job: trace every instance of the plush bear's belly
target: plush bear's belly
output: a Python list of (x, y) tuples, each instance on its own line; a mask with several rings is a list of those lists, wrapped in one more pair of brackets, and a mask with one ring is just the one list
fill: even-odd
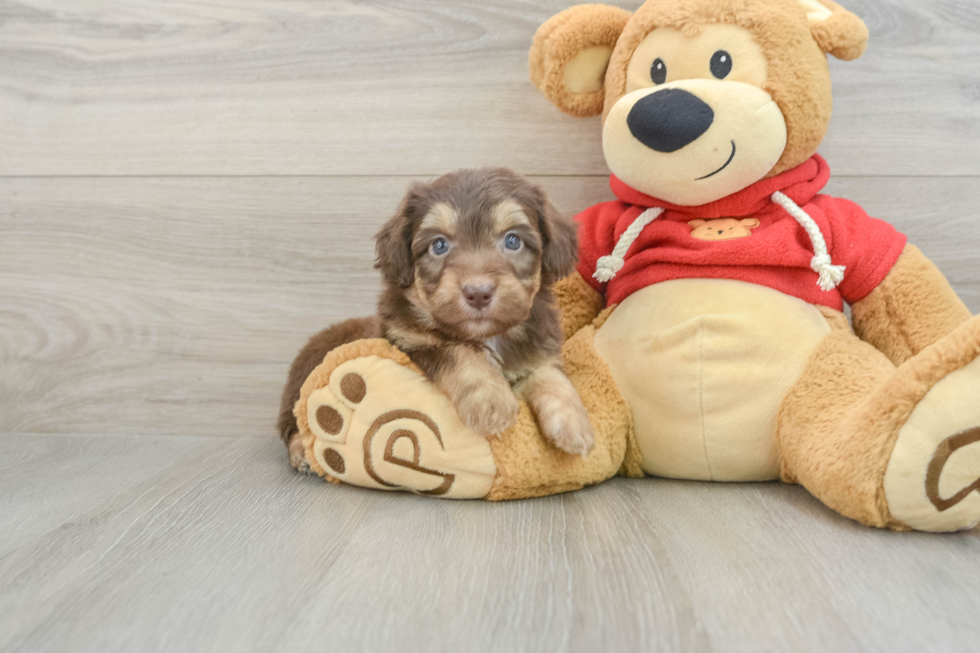
[(608, 361), (621, 393), (631, 406), (644, 471), (654, 475), (678, 478), (730, 481), (771, 480), (779, 477), (779, 462), (775, 428), (779, 408), (789, 388), (800, 376), (811, 353), (831, 328), (814, 305), (762, 286), (732, 280), (686, 279), (659, 283), (636, 292), (619, 305), (597, 333), (595, 343), (598, 353)]

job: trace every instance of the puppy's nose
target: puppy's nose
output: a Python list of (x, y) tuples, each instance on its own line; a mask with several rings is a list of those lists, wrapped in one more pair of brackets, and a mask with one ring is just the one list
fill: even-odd
[(638, 101), (632, 108), (627, 117), (627, 124), (633, 136), (647, 147), (659, 152), (672, 153), (695, 141), (709, 129), (713, 122), (714, 113), (708, 105), (690, 92), (677, 88), (672, 88), (652, 93)]
[(489, 304), (492, 299), (495, 289), (493, 284), (468, 284), (463, 286), (462, 291), (467, 303), (471, 306), (478, 309), (483, 309)]

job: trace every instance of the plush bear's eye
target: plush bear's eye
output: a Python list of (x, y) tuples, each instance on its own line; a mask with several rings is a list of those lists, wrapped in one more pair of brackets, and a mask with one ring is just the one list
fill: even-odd
[(732, 69), (732, 59), (728, 52), (721, 50), (714, 53), (710, 62), (710, 69), (712, 74), (719, 79), (723, 79), (728, 76)]
[(447, 253), (449, 249), (449, 242), (444, 238), (439, 237), (435, 239), (430, 246), (430, 252), (435, 256), (441, 256)]
[(667, 74), (667, 69), (666, 65), (662, 59), (658, 58), (653, 62), (651, 69), (651, 78), (654, 84), (660, 85), (666, 82)]

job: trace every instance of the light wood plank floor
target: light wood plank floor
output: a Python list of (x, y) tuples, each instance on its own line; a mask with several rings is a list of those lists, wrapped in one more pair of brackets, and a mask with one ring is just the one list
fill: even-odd
[[(372, 312), (376, 289), (371, 236), (393, 210), (407, 183), (469, 165), (508, 165), (542, 183), (561, 210), (571, 213), (610, 197), (596, 122), (561, 116), (527, 81), (526, 50), (536, 27), (570, 0), (218, 0), (162, 3), (156, 0), (0, 0), (0, 651), (475, 650), (526, 651), (696, 650), (889, 651), (976, 651), (980, 637), (980, 530), (948, 537), (871, 531), (836, 516), (798, 487), (617, 480), (575, 494), (510, 504), (454, 503), (333, 486), (291, 473), (273, 428), (279, 393), (290, 359), (308, 335), (334, 320)], [(899, 227), (942, 268), (973, 311), (980, 311), (980, 12), (976, 0), (847, 0), (873, 31), (871, 49), (859, 62), (833, 62), (836, 114), (822, 151), (836, 173), (828, 192), (852, 199)]]
[(517, 651), (708, 650), (811, 651), (976, 651), (980, 577), (980, 532), (948, 537), (873, 531), (832, 514), (800, 488), (778, 484), (723, 484), (619, 479), (573, 494), (513, 503), (446, 502), (339, 487), (289, 472), (273, 439), (228, 437), (11, 435), (0, 440), (0, 650), (76, 651), (469, 650)]

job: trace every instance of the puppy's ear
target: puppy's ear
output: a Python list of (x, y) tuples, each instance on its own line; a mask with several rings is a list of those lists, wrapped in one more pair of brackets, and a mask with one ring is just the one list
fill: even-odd
[(695, 219), (695, 220), (688, 221), (687, 225), (695, 229), (707, 223), (702, 219)]
[(603, 111), (605, 74), (614, 48), (632, 13), (620, 8), (596, 4), (574, 6), (552, 17), (537, 30), (529, 55), (529, 68), (531, 80), (540, 91), (563, 112), (578, 117), (598, 116)]
[(411, 248), (415, 216), (419, 201), (419, 187), (413, 186), (403, 199), (395, 215), (386, 222), (375, 236), (376, 244), (376, 255), (375, 268), (380, 270), (386, 282), (393, 286), (405, 288), (410, 287), (414, 280), (414, 259)]
[(538, 226), (542, 239), (542, 285), (547, 286), (571, 274), (578, 262), (577, 241), (577, 227), (573, 221), (561, 215), (548, 199), (544, 191), (537, 187), (531, 187), (531, 204), (537, 216)]
[(760, 221), (755, 218), (740, 219), (740, 224), (748, 228), (755, 228), (760, 225)]
[(845, 9), (832, 0), (798, 0), (807, 13), (807, 18), (810, 24), (811, 34), (821, 49), (839, 59), (849, 61), (859, 58), (866, 50), (869, 37), (869, 32), (866, 26), (858, 16)]

